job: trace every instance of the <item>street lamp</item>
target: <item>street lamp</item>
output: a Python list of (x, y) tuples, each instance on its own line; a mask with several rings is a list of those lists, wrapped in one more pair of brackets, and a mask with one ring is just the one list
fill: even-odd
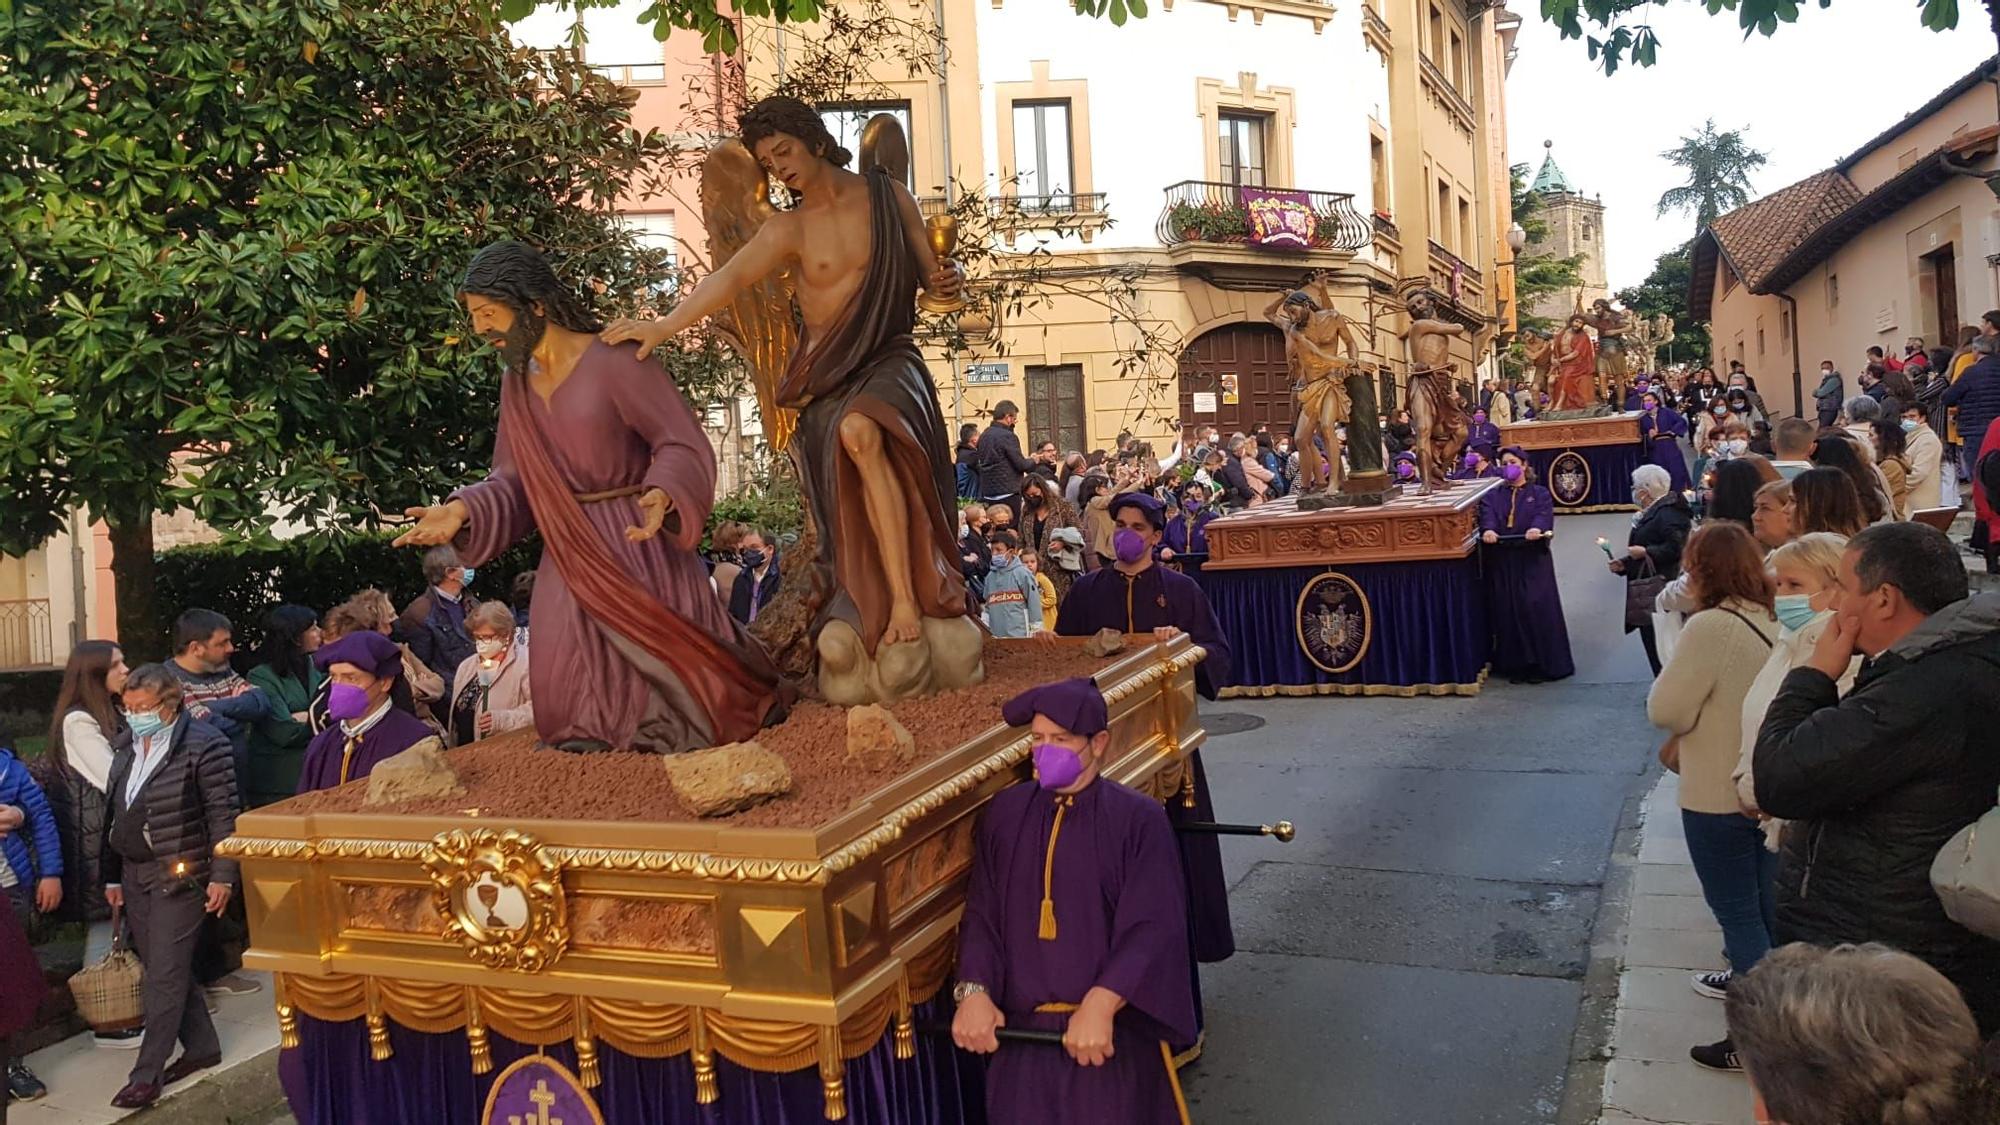
[(1528, 239), (1526, 231), (1520, 223), (1514, 222), (1510, 227), (1506, 236), (1506, 242), (1512, 252), (1517, 256), (1526, 246)]

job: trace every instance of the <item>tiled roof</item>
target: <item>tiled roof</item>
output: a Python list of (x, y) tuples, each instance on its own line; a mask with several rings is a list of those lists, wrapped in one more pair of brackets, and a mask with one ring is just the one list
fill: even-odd
[(1550, 151), (1547, 155), (1536, 177), (1531, 186), (1531, 190), (1540, 193), (1565, 193), (1575, 191), (1566, 176), (1556, 164)]
[(1828, 169), (1715, 219), (1708, 229), (1740, 277), (1753, 291), (1760, 291), (1767, 275), (1818, 228), (1861, 199), (1861, 193), (1842, 173)]

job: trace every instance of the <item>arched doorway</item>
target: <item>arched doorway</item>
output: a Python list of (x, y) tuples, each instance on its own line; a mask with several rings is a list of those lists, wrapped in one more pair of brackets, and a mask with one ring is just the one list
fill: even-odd
[(1182, 354), (1179, 378), (1179, 409), (1183, 428), (1213, 426), (1225, 437), (1234, 432), (1249, 433), (1259, 423), (1267, 424), (1273, 433), (1288, 432), (1293, 421), (1292, 398), (1282, 333), (1267, 324), (1236, 324), (1219, 327), (1198, 337)]

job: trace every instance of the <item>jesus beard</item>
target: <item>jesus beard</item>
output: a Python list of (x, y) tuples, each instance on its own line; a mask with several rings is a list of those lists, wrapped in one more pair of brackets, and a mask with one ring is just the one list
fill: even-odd
[(517, 313), (514, 323), (504, 332), (488, 332), (483, 334), (485, 339), (500, 352), (507, 370), (526, 372), (534, 350), (542, 340), (546, 331), (546, 318), (530, 310)]

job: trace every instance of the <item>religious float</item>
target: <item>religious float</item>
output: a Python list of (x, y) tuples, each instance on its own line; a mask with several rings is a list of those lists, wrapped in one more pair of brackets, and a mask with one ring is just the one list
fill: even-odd
[[(792, 455), (810, 512), (804, 539), (786, 560), (783, 586), (750, 633), (724, 612), (693, 550), (714, 495), (714, 461), (673, 385), (624, 342), (655, 346), (687, 326), (700, 289), (665, 320), (598, 325), (535, 249), (502, 241), (475, 254), (459, 291), (476, 325), (508, 358), (492, 475), (423, 510), (399, 544), (452, 547), (475, 566), (534, 528), (545, 542), (530, 619), (535, 727), (442, 752), (369, 743), (365, 728), (330, 727), (309, 747), (306, 774), (329, 785), (243, 815), (218, 852), (239, 859), (252, 943), (245, 964), (273, 973), (286, 1091), (302, 1123), (488, 1123), (979, 1122), (984, 1068), (941, 1033), (978, 813), (993, 795), (1028, 776), (1029, 733), (1000, 722), (1000, 703), (1035, 685), (1087, 675), (1105, 694), (1111, 739), (1105, 775), (1166, 801), (1182, 832), (1290, 835), (1289, 826), (1213, 825), (1194, 754), (1205, 738), (1194, 704), (1203, 649), (1184, 634), (994, 641), (972, 617), (950, 529), (953, 480), (935, 388), (908, 336), (919, 284), (930, 308), (963, 304), (948, 230), (933, 222), (928, 255), (896, 232), (904, 143), (893, 117), (877, 116), (863, 136), (863, 178), (842, 170), (820, 115), (796, 99), (768, 98), (742, 116), (746, 144), (810, 137), (814, 158), (792, 169), (805, 221), (874, 225), (847, 268), (863, 275), (854, 300), (805, 301), (811, 277), (728, 278), (721, 328), (745, 354), (774, 440)], [(727, 142), (710, 153), (702, 188), (718, 265), (742, 249), (772, 214), (769, 179), (743, 143)], [(385, 707), (399, 660), (356, 671), (328, 646), (333, 669), (375, 686), (342, 689)], [(801, 328), (824, 342), (793, 360)], [(829, 191), (845, 175), (866, 190)]]
[(1485, 677), (1491, 641), (1477, 555), (1479, 498), (1500, 480), (1451, 481), (1424, 496), (1408, 491), (1376, 506), (1303, 509), (1295, 496), (1217, 518), (1207, 526), (1210, 555), (1200, 579), (1226, 631), (1234, 662), (1228, 695), (1476, 695)]
[[(996, 793), (1026, 776), (1028, 732), (998, 723), (998, 701), (1018, 688), (1066, 675), (1091, 674), (1107, 696), (1115, 757), (1105, 775), (1166, 800), (1183, 800), (1186, 756), (1206, 740), (1194, 702), (1199, 648), (1181, 635), (1164, 644), (1136, 636), (1123, 654), (1092, 659), (1080, 640), (991, 643), (988, 684), (893, 706), (917, 738), (914, 759), (899, 773), (874, 775), (844, 761), (841, 709), (812, 703), (759, 740), (784, 752), (796, 775), (795, 793), (730, 818), (697, 819), (667, 795), (662, 758), (637, 753), (575, 757), (534, 750), (530, 735), (502, 736), (449, 754), (467, 794), (385, 810), (364, 807), (365, 781), (248, 812), (220, 851), (239, 859), (254, 944), (245, 965), (272, 972), (287, 1075), (310, 1105), (356, 1112), (359, 1120), (470, 1121), (507, 1067), (542, 1052), (575, 1075), (610, 1124), (715, 1121), (863, 1120), (978, 1120), (979, 1067), (926, 1022), (949, 1022), (948, 982), (977, 812)], [(619, 819), (581, 813), (610, 802)]]
[(1631, 510), (1631, 473), (1649, 460), (1641, 435), (1639, 411), (1590, 416), (1513, 423), (1501, 427), (1502, 444), (1518, 446), (1526, 452), (1536, 476), (1550, 489), (1558, 514)]

